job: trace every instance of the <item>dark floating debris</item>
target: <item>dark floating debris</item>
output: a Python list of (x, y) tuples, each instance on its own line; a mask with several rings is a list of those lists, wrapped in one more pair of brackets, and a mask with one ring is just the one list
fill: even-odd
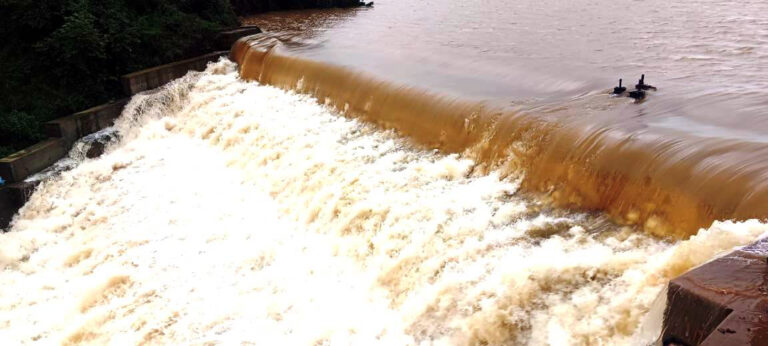
[(645, 84), (644, 81), (644, 73), (643, 75), (642, 73), (641, 78), (638, 83), (635, 87), (639, 90), (656, 90), (656, 88), (650, 85)]
[(646, 95), (645, 91), (641, 90), (633, 90), (635, 91), (631, 91), (628, 96), (633, 99), (638, 100), (644, 99)]
[[(645, 76), (646, 75), (642, 74), (640, 79), (635, 86), (635, 90), (629, 92), (627, 96), (636, 100), (637, 101), (643, 100), (646, 96), (646, 90), (650, 90), (654, 91), (658, 89), (651, 85), (645, 84)], [(618, 96), (623, 94), (627, 89), (622, 86), (623, 79), (619, 79), (619, 85), (613, 89), (612, 95)]]
[(622, 84), (622, 79), (619, 79), (619, 83), (617, 87), (614, 87), (613, 92), (614, 95), (620, 95), (626, 91), (626, 87), (623, 87)]

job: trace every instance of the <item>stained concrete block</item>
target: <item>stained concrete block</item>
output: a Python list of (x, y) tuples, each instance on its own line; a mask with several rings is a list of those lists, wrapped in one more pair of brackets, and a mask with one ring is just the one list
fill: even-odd
[(18, 204), (15, 199), (15, 192), (9, 188), (4, 186), (5, 187), (0, 187), (0, 229), (4, 230), (8, 225), (19, 208)]
[(216, 40), (216, 48), (223, 50), (229, 50), (232, 46), (239, 38), (256, 34), (262, 33), (262, 31), (259, 27), (252, 25), (248, 26), (244, 26), (234, 29), (221, 32), (217, 35)]
[(193, 58), (155, 67), (122, 76), (122, 81), (125, 92), (129, 95), (133, 95), (140, 92), (153, 89), (161, 86), (175, 79), (182, 77), (190, 71), (201, 71), (205, 69), (208, 63), (218, 60), (222, 56), (227, 56), (229, 51), (220, 51)]
[(88, 135), (110, 126), (113, 125), (115, 119), (120, 116), (121, 112), (130, 99), (127, 98), (99, 106), (48, 122), (45, 125), (46, 134), (50, 137), (64, 139), (70, 146), (80, 138)]
[(0, 187), (0, 230), (6, 230), (13, 217), (18, 211), (28, 200), (39, 182), (31, 183), (22, 182)]
[(21, 182), (30, 175), (34, 174), (51, 165), (66, 155), (70, 147), (64, 139), (60, 138), (51, 138), (1, 159), (0, 160), (0, 177), (10, 183)]
[(725, 346), (732, 345), (768, 345), (768, 260), (768, 240), (762, 240), (692, 270), (671, 281), (668, 290), (668, 304), (665, 312), (663, 340), (664, 344)]

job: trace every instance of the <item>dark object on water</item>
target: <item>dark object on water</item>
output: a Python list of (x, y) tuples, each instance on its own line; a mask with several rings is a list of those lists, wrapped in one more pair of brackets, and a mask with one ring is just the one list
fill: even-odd
[(619, 95), (625, 92), (626, 91), (626, 87), (623, 87), (622, 84), (622, 79), (619, 79), (619, 85), (616, 87), (614, 87), (613, 92), (614, 95)]
[(636, 86), (635, 86), (637, 90), (656, 90), (656, 88), (650, 85), (645, 84), (644, 81), (644, 73), (643, 75), (642, 73), (641, 78)]
[(359, 1), (358, 6), (371, 7), (373, 7), (374, 3), (373, 1), (367, 3), (363, 1)]
[(631, 91), (628, 96), (631, 98), (638, 100), (644, 99), (646, 95), (645, 91), (641, 90), (633, 90), (635, 91)]
[(373, 1), (369, 2), (364, 5), (367, 7), (373, 7), (374, 3)]

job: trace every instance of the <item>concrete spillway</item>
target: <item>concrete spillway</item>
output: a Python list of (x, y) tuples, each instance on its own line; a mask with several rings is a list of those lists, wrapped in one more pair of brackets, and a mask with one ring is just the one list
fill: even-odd
[(153, 92), (133, 97), (115, 124), (120, 136), (99, 159), (86, 159), (71, 170), (42, 183), (0, 242), (0, 324), (0, 339), (16, 343), (51, 342), (203, 343), (207, 342), (407, 344), (434, 343), (620, 344), (656, 339), (661, 329), (664, 291), (667, 281), (733, 247), (747, 244), (768, 229), (762, 222), (718, 222), (684, 241), (665, 240), (608, 222), (604, 216), (549, 208), (547, 204), (519, 193), (521, 176), (491, 168), (482, 170), (473, 158), (428, 150), (393, 132), (343, 115), (309, 97), (240, 79), (234, 63), (222, 61)]
[[(283, 50), (281, 41), (269, 36), (258, 35), (238, 41), (233, 48), (231, 57), (241, 65), (240, 73), (243, 78), (313, 95), (346, 114), (396, 130), (424, 146), (467, 155), (478, 161), (483, 169), (499, 169), (507, 173), (523, 170), (528, 173), (522, 183), (527, 191), (546, 192), (556, 206), (607, 211), (617, 223), (639, 225), (647, 231), (660, 236), (687, 237), (716, 220), (760, 218), (768, 214), (768, 186), (764, 177), (768, 169), (762, 157), (768, 153), (765, 143), (734, 140), (712, 139), (661, 132), (642, 131), (617, 125), (604, 126), (590, 118), (553, 119), (544, 112), (516, 112), (484, 103), (446, 97), (420, 89), (389, 82), (353, 69), (295, 56)], [(610, 107), (611, 101), (601, 95), (581, 101), (591, 108)], [(564, 104), (561, 108), (573, 108), (576, 113), (586, 105)]]

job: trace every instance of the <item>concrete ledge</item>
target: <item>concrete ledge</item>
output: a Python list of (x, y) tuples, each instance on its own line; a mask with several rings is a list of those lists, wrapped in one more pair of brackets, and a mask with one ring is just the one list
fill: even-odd
[(7, 181), (11, 183), (21, 182), (29, 176), (51, 165), (66, 155), (68, 151), (69, 147), (64, 139), (60, 138), (51, 138), (18, 152), (4, 158), (0, 159), (0, 176)]
[(122, 111), (129, 100), (128, 98), (99, 106), (45, 123), (46, 134), (50, 137), (64, 139), (70, 146), (80, 138), (88, 135), (110, 126), (113, 125), (115, 119), (120, 116)]
[(38, 183), (25, 183), (18, 183), (0, 187), (0, 230), (3, 230), (7, 228), (13, 217), (18, 211), (28, 200)]
[(256, 34), (263, 32), (259, 27), (252, 25), (249, 26), (244, 26), (234, 29), (220, 32), (216, 38), (216, 48), (223, 50), (229, 50), (232, 46), (239, 38)]
[(133, 95), (140, 92), (153, 89), (161, 86), (173, 80), (181, 77), (190, 71), (201, 71), (205, 69), (208, 63), (219, 59), (219, 57), (228, 55), (229, 51), (220, 51), (193, 58), (147, 69), (122, 76), (122, 81), (125, 92), (129, 95)]
[(768, 240), (762, 240), (740, 250), (731, 253), (692, 270), (670, 282), (668, 292), (668, 302), (664, 318), (664, 330), (662, 338), (665, 345), (708, 345), (713, 346), (742, 345), (768, 345)]

